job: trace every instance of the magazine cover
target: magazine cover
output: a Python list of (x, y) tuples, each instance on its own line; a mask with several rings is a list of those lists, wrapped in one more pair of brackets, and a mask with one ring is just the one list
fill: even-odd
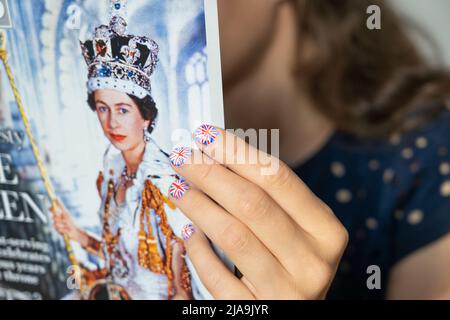
[(201, 282), (183, 248), (183, 233), (189, 233), (190, 222), (171, 202), (168, 196), (169, 187), (174, 180), (181, 179), (171, 169), (168, 156), (173, 147), (180, 144), (191, 144), (191, 131), (204, 122), (224, 127), (223, 120), (217, 12), (216, 0), (0, 0), (0, 43), (1, 47), (0, 86), (0, 299), (211, 299), (210, 295)]

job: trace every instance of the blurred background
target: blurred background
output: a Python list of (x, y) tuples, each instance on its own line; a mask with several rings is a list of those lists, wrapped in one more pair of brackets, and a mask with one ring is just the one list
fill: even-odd
[[(421, 47), (430, 57), (430, 59), (439, 59), (442, 61), (435, 61), (444, 63), (450, 67), (450, 21), (449, 17), (450, 9), (450, 1), (446, 0), (390, 0), (399, 13), (406, 18), (410, 19), (426, 32), (432, 39), (436, 41), (438, 52), (430, 52), (430, 43), (426, 41), (413, 30), (416, 39)], [(439, 55), (436, 58), (435, 54)]]

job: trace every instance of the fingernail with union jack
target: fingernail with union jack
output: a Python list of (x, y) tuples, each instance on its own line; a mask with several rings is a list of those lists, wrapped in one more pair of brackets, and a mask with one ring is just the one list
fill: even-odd
[(212, 144), (216, 140), (219, 135), (219, 131), (213, 126), (204, 124), (195, 130), (194, 135), (196, 141), (200, 144), (207, 146)]
[(192, 225), (191, 223), (184, 226), (181, 232), (183, 240), (187, 241), (188, 240), (190, 239), (195, 232), (195, 230), (193, 224)]
[(181, 199), (184, 195), (189, 189), (189, 185), (186, 181), (185, 179), (176, 179), (171, 185), (169, 189), (169, 193), (173, 198), (177, 200)]
[(192, 152), (191, 148), (187, 147), (177, 147), (175, 148), (174, 148), (170, 156), (170, 161), (174, 167), (181, 167), (189, 161), (191, 157)]

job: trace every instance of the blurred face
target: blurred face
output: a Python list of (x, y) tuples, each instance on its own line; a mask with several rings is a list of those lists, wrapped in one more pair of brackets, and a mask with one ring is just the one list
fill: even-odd
[(276, 6), (282, 0), (218, 0), (220, 30), (221, 54), (224, 81), (226, 85), (256, 65), (265, 52), (271, 40), (274, 30), (276, 14)]
[(122, 151), (126, 151), (134, 149), (144, 143), (144, 132), (151, 122), (144, 119), (141, 114), (138, 107), (132, 99), (127, 94), (112, 90), (95, 90), (95, 98), (96, 112), (105, 135), (112, 144), (118, 149)]

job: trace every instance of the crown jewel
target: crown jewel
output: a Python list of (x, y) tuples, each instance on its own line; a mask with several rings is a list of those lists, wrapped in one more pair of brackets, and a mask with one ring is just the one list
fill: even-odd
[(155, 70), (158, 60), (159, 47), (155, 41), (149, 38), (141, 36), (127, 35), (127, 23), (125, 19), (127, 11), (127, 0), (110, 0), (110, 20), (109, 25), (102, 25), (96, 28), (94, 38), (80, 43), (85, 60), (88, 66), (88, 89), (89, 93), (101, 89), (115, 89), (135, 96), (141, 98), (151, 94), (151, 88), (150, 77)]

